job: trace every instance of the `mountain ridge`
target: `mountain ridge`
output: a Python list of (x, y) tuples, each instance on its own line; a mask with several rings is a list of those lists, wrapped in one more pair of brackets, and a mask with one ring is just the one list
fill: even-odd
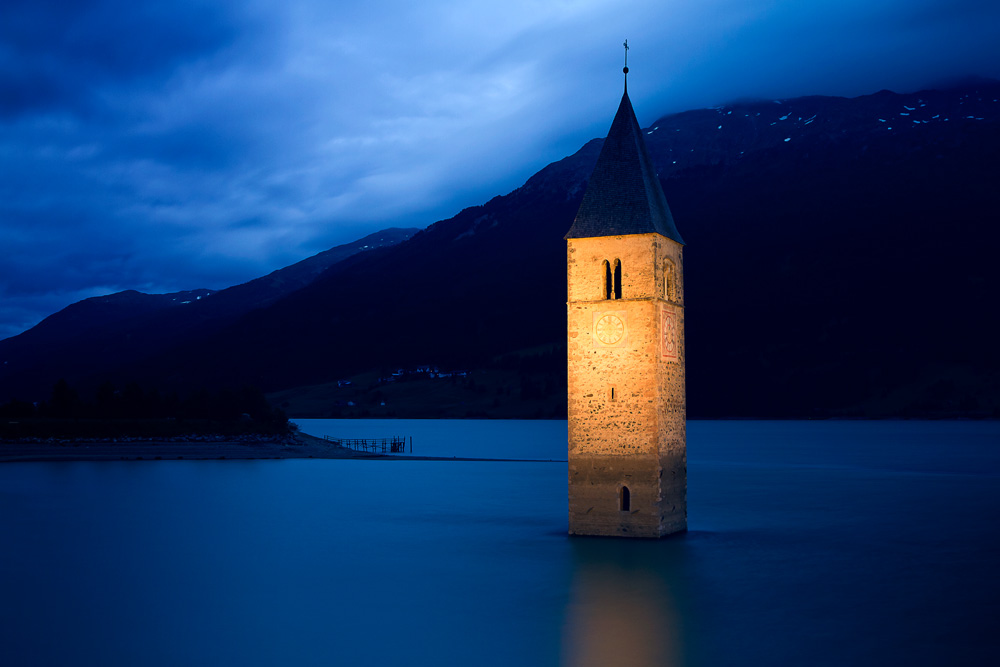
[[(995, 157), (1000, 147), (1000, 83), (900, 95), (885, 91), (858, 98), (813, 97), (726, 105), (665, 116), (642, 130), (680, 231), (687, 241), (686, 267), (690, 413), (694, 416), (990, 416), (997, 412), (997, 356), (988, 340), (989, 320), (983, 307), (996, 285), (985, 249), (997, 240), (991, 221), (999, 204), (993, 184), (1000, 179)], [(564, 370), (565, 247), (563, 242), (603, 140), (595, 138), (572, 155), (543, 167), (519, 188), (429, 226), (402, 244), (333, 264), (312, 282), (203, 336), (118, 367), (119, 376), (149, 378), (168, 384), (249, 382), (271, 391), (324, 383), (379, 368), (432, 364), (455, 368), (492, 368), (527, 350), (547, 350), (529, 370), (554, 388)], [(915, 325), (908, 320), (931, 303), (939, 315)], [(503, 401), (519, 400), (519, 388), (497, 387)]]
[[(388, 228), (324, 251), (258, 278), (220, 290), (199, 289), (163, 294), (147, 294), (133, 290), (85, 299), (55, 313), (22, 334), (0, 341), (0, 353), (4, 374), (0, 381), (10, 398), (15, 398), (16, 385), (32, 387), (28, 378), (38, 373), (81, 378), (95, 373), (94, 360), (112, 368), (137, 360), (152, 350), (182, 342), (193, 336), (206, 333), (254, 309), (264, 307), (309, 283), (329, 267), (356, 254), (395, 244), (411, 237), (417, 230), (413, 228)], [(52, 383), (35, 382), (33, 395), (42, 397)], [(81, 366), (81, 356), (88, 360)]]

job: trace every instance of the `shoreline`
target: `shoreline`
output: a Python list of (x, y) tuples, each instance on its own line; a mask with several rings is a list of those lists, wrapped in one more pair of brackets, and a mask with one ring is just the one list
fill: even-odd
[(255, 438), (251, 440), (225, 439), (214, 440), (196, 439), (124, 441), (108, 440), (52, 440), (37, 442), (0, 442), (0, 463), (40, 462), (213, 460), (322, 459), (353, 459), (427, 461), (560, 462), (548, 460), (418, 456), (407, 454), (385, 454), (353, 450), (304, 433), (297, 433), (282, 439)]
[(83, 461), (208, 460), (238, 460), (316, 458), (326, 459), (345, 458), (378, 458), (379, 455), (351, 450), (305, 434), (299, 433), (281, 438), (269, 438), (265, 436), (244, 439), (206, 436), (177, 439), (125, 440), (110, 439), (50, 440), (35, 442), (0, 442), (0, 463), (25, 462)]

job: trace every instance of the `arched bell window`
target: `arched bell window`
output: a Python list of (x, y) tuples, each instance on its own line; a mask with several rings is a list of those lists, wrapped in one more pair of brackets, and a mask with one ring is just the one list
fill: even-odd
[(614, 299), (622, 299), (622, 267), (619, 259), (615, 259), (614, 264)]
[(604, 299), (611, 299), (613, 291), (613, 282), (611, 266), (607, 259), (602, 262), (602, 271), (604, 275)]

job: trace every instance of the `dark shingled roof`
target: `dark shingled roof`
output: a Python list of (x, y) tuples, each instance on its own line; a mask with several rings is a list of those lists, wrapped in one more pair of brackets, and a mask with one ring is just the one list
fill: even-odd
[(576, 218), (565, 238), (597, 237), (636, 234), (657, 233), (683, 244), (652, 163), (626, 89), (592, 175)]

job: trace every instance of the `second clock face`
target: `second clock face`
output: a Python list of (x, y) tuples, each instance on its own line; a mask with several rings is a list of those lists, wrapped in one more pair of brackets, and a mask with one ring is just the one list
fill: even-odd
[(673, 311), (664, 306), (661, 311), (661, 355), (664, 360), (677, 360), (679, 355), (679, 343), (680, 335), (678, 319)]

